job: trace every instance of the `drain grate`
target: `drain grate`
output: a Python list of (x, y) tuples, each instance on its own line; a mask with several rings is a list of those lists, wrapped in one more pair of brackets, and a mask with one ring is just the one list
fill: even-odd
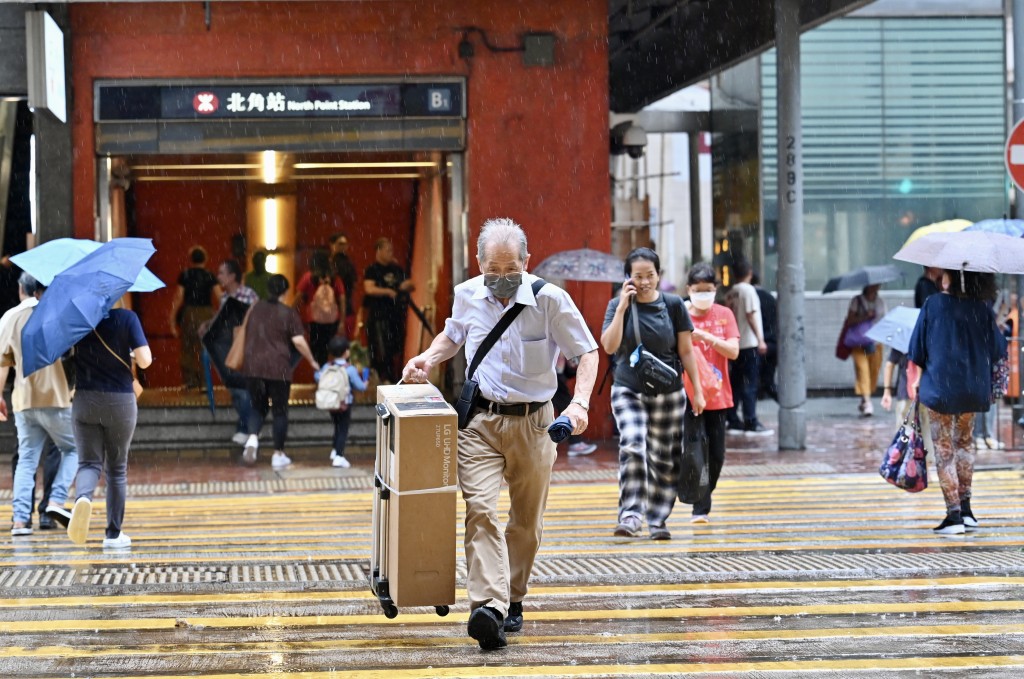
[[(948, 573), (1024, 573), (1024, 553), (1008, 551), (985, 551), (965, 553), (792, 554), (675, 556), (594, 556), (537, 558), (533, 574), (536, 582), (569, 584), (578, 582), (657, 581), (695, 574), (702, 580), (730, 580), (735, 578), (853, 576), (861, 577)], [(76, 586), (139, 586), (165, 589), (180, 585), (190, 586), (236, 584), (326, 584), (341, 585), (366, 582), (368, 563), (364, 560), (349, 559), (337, 561), (170, 566), (44, 567), (0, 568), (0, 596), (7, 591), (12, 597), (33, 590), (67, 589)], [(459, 560), (457, 577), (464, 582), (465, 563)]]

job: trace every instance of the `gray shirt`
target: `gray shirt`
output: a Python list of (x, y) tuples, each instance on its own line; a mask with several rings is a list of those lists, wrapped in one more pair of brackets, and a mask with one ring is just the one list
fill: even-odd
[[(693, 325), (682, 301), (678, 296), (668, 293), (660, 293), (658, 299), (651, 303), (637, 303), (626, 311), (623, 321), (623, 338), (615, 356), (614, 384), (626, 387), (633, 391), (642, 392), (642, 386), (634, 368), (629, 366), (629, 357), (637, 345), (633, 328), (632, 313), (634, 308), (638, 310), (641, 342), (644, 348), (675, 369), (682, 375), (681, 359), (678, 355), (678, 332), (693, 331)], [(618, 295), (609, 301), (603, 325), (604, 331), (612, 324), (619, 300)]]

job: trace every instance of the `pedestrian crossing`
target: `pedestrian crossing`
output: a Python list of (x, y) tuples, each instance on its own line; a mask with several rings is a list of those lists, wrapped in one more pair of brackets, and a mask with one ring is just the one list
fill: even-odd
[(607, 482), (557, 484), (551, 489), (543, 543), (525, 610), (525, 626), (502, 651), (484, 653), (464, 634), (468, 611), (463, 590), (447, 618), (425, 608), (404, 609), (390, 621), (367, 589), (371, 496), (364, 490), (130, 497), (124, 527), (134, 540), (130, 554), (102, 551), (103, 502), (97, 502), (90, 541), (82, 549), (52, 531), (0, 543), (0, 677), (103, 677), (199, 675), (205, 677), (630, 677), (703, 675), (725, 677), (796, 676), (937, 676), (1020, 677), (1024, 669), (1024, 473), (1013, 469), (977, 473), (973, 505), (982, 529), (963, 536), (935, 536), (930, 529), (942, 519), (942, 499), (936, 484), (917, 496), (901, 492), (872, 475), (725, 478), (716, 492), (711, 524), (689, 525), (686, 505), (678, 505), (669, 523), (674, 538), (668, 542), (613, 537), (618, 486)]

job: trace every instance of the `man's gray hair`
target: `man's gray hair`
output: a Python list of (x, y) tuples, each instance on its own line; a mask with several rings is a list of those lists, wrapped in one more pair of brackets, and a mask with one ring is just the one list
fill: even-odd
[(507, 244), (518, 245), (520, 261), (525, 261), (528, 253), (527, 248), (527, 239), (522, 227), (509, 218), (493, 218), (484, 222), (478, 240), (478, 261), (482, 263), (484, 259), (487, 245)]
[(32, 296), (44, 288), (33, 276), (26, 272), (22, 272), (18, 279), (18, 283), (21, 290), (26, 296)]

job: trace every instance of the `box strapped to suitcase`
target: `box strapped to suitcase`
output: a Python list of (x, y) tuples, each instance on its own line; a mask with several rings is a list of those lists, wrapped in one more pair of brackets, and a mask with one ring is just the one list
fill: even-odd
[(434, 606), (438, 615), (445, 616), (455, 601), (457, 418), (456, 412), (433, 386), (412, 384), (378, 386), (376, 412), (376, 449), (370, 579), (371, 591), (376, 595), (387, 618), (396, 618), (399, 606)]

